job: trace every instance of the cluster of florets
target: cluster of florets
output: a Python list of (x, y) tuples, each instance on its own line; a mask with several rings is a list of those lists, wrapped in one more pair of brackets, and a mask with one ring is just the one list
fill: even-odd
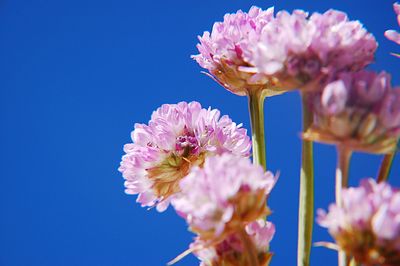
[(397, 141), (400, 135), (400, 88), (391, 88), (391, 80), (390, 75), (384, 72), (378, 73), (366, 71), (358, 72), (346, 72), (338, 74), (334, 79), (326, 83), (322, 90), (315, 93), (311, 98), (311, 104), (314, 115), (314, 121), (313, 125), (303, 136), (311, 140), (343, 145), (352, 150), (359, 150), (374, 153), (388, 153), (395, 150)]
[(334, 204), (330, 205), (328, 214), (319, 209), (318, 223), (322, 226), (328, 228), (330, 234), (335, 238), (337, 245), (349, 255), (354, 257), (358, 263), (369, 266), (378, 265), (391, 266), (400, 265), (400, 191), (393, 189), (386, 183), (381, 183), (377, 184), (373, 179), (367, 179), (362, 181), (360, 187), (345, 189), (343, 192), (341, 206)]
[[(377, 44), (374, 37), (357, 21), (350, 21), (346, 14), (335, 10), (310, 15), (300, 9), (290, 13), (282, 11), (274, 15), (274, 9), (263, 10), (253, 6), (248, 13), (242, 11), (226, 15), (223, 22), (215, 23), (211, 33), (205, 31), (197, 47), (200, 54), (193, 57), (216, 81), (235, 94), (244, 95), (271, 96), (288, 90), (301, 89), (313, 115), (312, 123), (303, 135), (305, 139), (345, 146), (348, 150), (357, 150), (372, 153), (390, 153), (395, 151), (400, 134), (400, 88), (392, 88), (390, 75), (384, 72), (378, 73), (362, 70), (373, 61)], [(136, 124), (132, 136), (133, 143), (124, 145), (125, 152), (119, 169), (125, 178), (126, 193), (139, 195), (137, 201), (144, 206), (156, 206), (159, 211), (164, 211), (171, 202), (177, 213), (185, 219), (196, 237), (189, 250), (199, 257), (202, 266), (268, 265), (272, 255), (269, 251), (269, 244), (275, 232), (275, 226), (264, 219), (271, 213), (266, 201), (277, 179), (271, 172), (265, 172), (263, 168), (252, 164), (249, 158), (251, 142), (245, 129), (214, 109), (204, 109), (198, 102), (165, 104), (154, 112), (148, 124)], [(362, 265), (378, 265), (391, 266), (400, 265), (400, 192), (393, 189), (386, 183), (377, 184), (372, 180), (364, 180), (359, 188), (344, 189), (340, 203), (331, 205), (328, 213), (319, 210), (318, 221), (335, 239), (339, 248)], [(394, 31), (386, 31), (386, 37), (400, 44), (400, 34)], [(400, 5), (395, 4), (394, 8), (400, 22)]]
[(274, 17), (272, 8), (265, 11), (252, 7), (247, 15), (241, 11), (235, 14), (226, 15), (223, 22), (216, 22), (211, 33), (207, 32), (201, 37), (198, 47), (200, 54), (193, 57), (202, 67), (208, 69), (218, 82), (236, 94), (245, 95), (255, 90), (264, 90), (267, 96), (296, 88), (309, 89), (314, 89), (326, 76), (339, 71), (353, 70), (360, 70), (373, 60), (377, 44), (373, 35), (366, 31), (358, 21), (350, 21), (344, 13), (332, 9), (323, 14), (314, 13), (310, 16), (302, 10), (296, 10), (291, 14), (285, 11), (280, 11)]
[(228, 266), (247, 265), (248, 259), (246, 252), (246, 248), (243, 242), (243, 237), (247, 238), (256, 253), (258, 261), (258, 265), (263, 266), (269, 265), (272, 255), (269, 251), (269, 245), (275, 233), (275, 226), (270, 222), (261, 219), (247, 225), (244, 230), (230, 234), (222, 241), (213, 245), (209, 245), (207, 242), (197, 238), (191, 246), (192, 250), (197, 250), (193, 253), (199, 258), (201, 262), (200, 266)]
[[(263, 171), (262, 167), (253, 165), (249, 159), (239, 157), (229, 154), (206, 158), (203, 168), (195, 167), (189, 175), (180, 182), (181, 192), (173, 199), (172, 203), (178, 214), (185, 218), (189, 225), (190, 230), (198, 235), (197, 239), (192, 245), (192, 249), (197, 250), (196, 254), (203, 261), (203, 265), (211, 266), (222, 265), (250, 265), (248, 254), (250, 249), (259, 260), (260, 265), (267, 265), (271, 255), (266, 251), (275, 231), (274, 226), (270, 223), (263, 220), (270, 212), (266, 204), (266, 200), (276, 181), (276, 177), (272, 173)], [(235, 260), (242, 261), (242, 264), (235, 264)]]
[(148, 124), (136, 124), (132, 136), (133, 143), (126, 144), (124, 148), (126, 155), (124, 155), (119, 169), (126, 180), (125, 185), (127, 194), (139, 194), (138, 201), (144, 206), (156, 206), (159, 211), (163, 211), (169, 205), (170, 197), (179, 192), (179, 181), (188, 174), (193, 166), (202, 166), (206, 157), (227, 152), (239, 156), (249, 157), (251, 143), (245, 129), (235, 123), (227, 116), (220, 116), (220, 112), (215, 109), (205, 109), (197, 102), (186, 103), (182, 102), (177, 104), (166, 104), (157, 109), (153, 114)]

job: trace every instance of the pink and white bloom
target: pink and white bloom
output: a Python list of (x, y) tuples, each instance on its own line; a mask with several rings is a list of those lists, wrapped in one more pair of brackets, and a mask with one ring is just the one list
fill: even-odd
[(318, 210), (318, 216), (317, 221), (323, 227), (328, 228), (329, 232), (336, 241), (337, 245), (350, 256), (354, 256), (357, 262), (363, 265), (376, 265), (391, 266), (400, 265), (400, 191), (393, 188), (387, 183), (377, 183), (372, 179), (364, 179), (359, 187), (344, 189), (342, 193), (342, 207), (335, 204), (330, 205), (328, 214), (322, 210)]
[(361, 71), (359, 72), (349, 72), (338, 74), (336, 78), (326, 83), (322, 90), (315, 93), (310, 97), (312, 109), (314, 113), (314, 121), (312, 127), (308, 129), (304, 135), (305, 139), (327, 143), (345, 145), (351, 149), (374, 153), (390, 153), (396, 148), (396, 144), (400, 134), (400, 88), (393, 89), (391, 85), (391, 76), (384, 72), (378, 73), (367, 71)]
[[(394, 30), (388, 30), (385, 32), (385, 36), (390, 40), (397, 43), (398, 44), (400, 44), (400, 33)], [(397, 3), (394, 3), (393, 7), (397, 17), (397, 21), (400, 26), (400, 4), (396, 2)]]
[(235, 123), (227, 116), (221, 116), (217, 109), (205, 109), (197, 102), (181, 102), (177, 104), (164, 104), (153, 113), (148, 124), (135, 124), (135, 128), (131, 135), (133, 143), (126, 144), (124, 148), (125, 154), (122, 159), (119, 169), (125, 179), (126, 194), (138, 194), (138, 202), (145, 206), (157, 206), (157, 210), (162, 211), (166, 209), (172, 196), (179, 191), (179, 181), (188, 174), (192, 166), (202, 166), (205, 158), (212, 155), (227, 153), (245, 157), (249, 156), (251, 144), (245, 129)]
[[(269, 77), (277, 78), (282, 89), (287, 90), (299, 88), (304, 89), (314, 89), (327, 76), (340, 71), (350, 71), (360, 70), (373, 61), (377, 43), (374, 36), (366, 30), (360, 22), (349, 20), (345, 13), (334, 10), (329, 10), (323, 14), (317, 13), (309, 14), (301, 10), (296, 10), (291, 14), (286, 11), (281, 11), (277, 13), (275, 18), (265, 25), (260, 36), (251, 36), (257, 41), (257, 45), (249, 45), (243, 52), (245, 60), (250, 63), (251, 67), (247, 67), (247, 72), (263, 74)], [(244, 72), (245, 67), (241, 67)]]
[(206, 158), (203, 168), (195, 167), (180, 183), (181, 192), (173, 199), (172, 203), (178, 213), (187, 220), (191, 230), (199, 235), (202, 240), (208, 240), (223, 239), (226, 235), (236, 231), (244, 225), (263, 217), (270, 212), (266, 205), (266, 200), (276, 181), (276, 177), (270, 172), (264, 172), (261, 166), (253, 165), (248, 158), (238, 157), (231, 154), (224, 154), (220, 156), (210, 157)]
[[(196, 250), (194, 253), (201, 261), (201, 266), (214, 266), (223, 265), (228, 266), (247, 265), (247, 257), (246, 250), (243, 239), (243, 235), (237, 232), (234, 232), (226, 237), (225, 239), (218, 243), (211, 245), (197, 238), (195, 242), (191, 244), (191, 249)], [(268, 266), (272, 256), (269, 250), (270, 243), (275, 233), (275, 226), (270, 222), (261, 219), (250, 223), (249, 223), (241, 233), (246, 234), (252, 243), (252, 248), (254, 248), (258, 258), (260, 266)]]
[(200, 54), (192, 56), (199, 64), (203, 68), (207, 69), (214, 79), (227, 89), (232, 92), (239, 95), (245, 95), (252, 91), (263, 89), (268, 86), (269, 81), (256, 74), (251, 74), (241, 71), (240, 67), (245, 67), (249, 66), (249, 62), (243, 56), (245, 47), (257, 46), (257, 37), (250, 38), (250, 35), (259, 36), (264, 26), (270, 22), (273, 17), (273, 7), (265, 10), (253, 6), (247, 13), (240, 10), (234, 14), (225, 14), (223, 22), (216, 22), (213, 27), (211, 33), (207, 31), (199, 38), (200, 43), (197, 46)]

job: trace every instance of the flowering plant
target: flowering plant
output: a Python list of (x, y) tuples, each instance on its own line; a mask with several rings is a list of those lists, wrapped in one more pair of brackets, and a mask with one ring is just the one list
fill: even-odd
[[(186, 220), (189, 228), (196, 236), (187, 250), (169, 263), (174, 264), (191, 252), (198, 257), (202, 266), (268, 266), (274, 257), (269, 245), (275, 233), (275, 226), (268, 219), (272, 212), (267, 201), (279, 176), (267, 171), (264, 129), (264, 98), (298, 89), (302, 98), (303, 110), (302, 156), (300, 181), (298, 253), (297, 266), (310, 266), (311, 243), (314, 217), (314, 196), (313, 141), (335, 145), (338, 153), (335, 181), (336, 203), (331, 205), (328, 212), (319, 209), (317, 222), (329, 231), (336, 243), (321, 242), (316, 244), (338, 250), (338, 266), (357, 265), (400, 265), (400, 193), (387, 182), (400, 134), (400, 89), (392, 86), (391, 75), (385, 72), (378, 73), (365, 69), (373, 60), (378, 45), (373, 35), (366, 30), (360, 22), (350, 20), (345, 13), (334, 10), (310, 14), (302, 10), (275, 12), (273, 8), (265, 10), (253, 6), (248, 12), (239, 11), (234, 14), (227, 14), (222, 22), (216, 22), (211, 32), (205, 32), (199, 39), (198, 54), (191, 57), (207, 71), (210, 77), (232, 93), (248, 97), (251, 126), (251, 141), (246, 130), (216, 109), (204, 109), (198, 102), (170, 104), (164, 104), (153, 113), (148, 124), (136, 124), (132, 134), (132, 143), (126, 144), (119, 171), (123, 174), (127, 194), (138, 194), (137, 200), (142, 206), (155, 207), (161, 213), (171, 204), (179, 216)], [(376, 181), (372, 178), (362, 181), (360, 187), (348, 188), (348, 174), (352, 152), (385, 154)], [(400, 34), (389, 29), (384, 35), (400, 45)], [(399, 20), (400, 5), (396, 3), (394, 8)]]

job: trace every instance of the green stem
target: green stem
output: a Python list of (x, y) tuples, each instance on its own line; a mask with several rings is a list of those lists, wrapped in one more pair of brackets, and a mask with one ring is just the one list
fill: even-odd
[(378, 183), (379, 182), (387, 181), (388, 178), (391, 170), (392, 164), (396, 154), (396, 151), (393, 152), (385, 155), (382, 161), (379, 171), (377, 179)]
[[(348, 187), (348, 179), (350, 162), (352, 151), (343, 146), (338, 145), (337, 150), (337, 158), (336, 178), (335, 193), (336, 199), (336, 203), (339, 207), (342, 206), (342, 189)], [(348, 266), (348, 259), (343, 251), (338, 250), (338, 266)]]
[[(302, 145), (302, 160), (300, 178), (299, 214), (298, 231), (298, 251), (297, 266), (306, 266), (310, 265), (310, 257), (312, 242), (312, 236), (314, 217), (314, 173), (313, 150), (313, 145), (312, 141), (304, 140), (303, 138)], [(303, 122), (303, 131), (305, 131), (311, 126), (313, 119), (311, 111), (309, 110), (306, 98), (306, 94), (302, 94)]]
[(264, 125), (264, 101), (265, 97), (259, 92), (252, 92), (248, 94), (249, 103), (249, 107), (251, 124), (252, 134), (252, 140), (253, 160), (254, 164), (263, 166), (264, 170), (266, 169), (266, 155)]

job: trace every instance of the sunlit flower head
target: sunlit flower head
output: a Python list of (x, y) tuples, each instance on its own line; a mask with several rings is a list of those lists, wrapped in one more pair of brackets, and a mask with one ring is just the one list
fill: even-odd
[[(385, 33), (385, 35), (388, 39), (397, 43), (398, 44), (400, 44), (400, 33), (394, 30), (387, 30)], [(400, 4), (396, 3), (394, 3), (393, 8), (394, 6), (394, 10), (397, 16), (397, 20), (399, 25), (400, 25)]]
[(174, 198), (172, 203), (178, 213), (187, 220), (191, 230), (199, 235), (202, 240), (213, 240), (224, 237), (240, 228), (245, 224), (266, 216), (270, 212), (266, 205), (266, 199), (275, 183), (276, 179), (272, 173), (268, 172), (264, 172), (261, 166), (253, 165), (248, 158), (238, 157), (231, 154), (224, 154), (220, 156), (210, 157), (206, 158), (203, 168), (194, 168), (189, 175), (180, 182), (181, 193)]
[(135, 124), (135, 128), (131, 135), (133, 142), (125, 145), (124, 150), (126, 154), (122, 157), (121, 165), (119, 169), (125, 179), (126, 194), (139, 194), (137, 201), (144, 206), (157, 206), (158, 211), (163, 211), (168, 205), (171, 196), (179, 191), (179, 181), (188, 174), (192, 166), (202, 166), (205, 158), (211, 155), (221, 154), (225, 152), (240, 156), (249, 156), (251, 144), (245, 129), (235, 123), (227, 116), (220, 116), (220, 112), (216, 109), (205, 109), (197, 102), (181, 102), (177, 104), (164, 104), (153, 113), (148, 125), (142, 124)]
[(240, 95), (244, 95), (256, 90), (263, 90), (266, 96), (282, 93), (283, 91), (295, 89), (312, 89), (328, 75), (339, 71), (350, 70), (360, 70), (373, 60), (377, 44), (375, 38), (357, 21), (350, 21), (345, 13), (334, 10), (329, 10), (323, 14), (317, 13), (309, 14), (301, 10), (295, 10), (292, 14), (282, 10), (274, 16), (272, 8), (264, 11), (253, 6), (247, 14), (239, 10), (236, 14), (228, 14), (224, 17), (224, 21), (215, 23), (211, 34), (206, 31), (201, 38), (198, 47), (200, 54), (193, 57), (202, 67), (208, 69), (211, 75), (222, 85), (229, 90)]
[(400, 265), (400, 191), (393, 188), (388, 184), (383, 182), (378, 184), (372, 179), (364, 179), (359, 187), (344, 189), (342, 196), (342, 207), (332, 204), (329, 208), (329, 212), (327, 213), (320, 209), (317, 220), (320, 225), (328, 229), (330, 233), (336, 241), (338, 247), (349, 255), (354, 257), (359, 264), (371, 266), (375, 265), (390, 266)]
[[(247, 68), (248, 73), (256, 73), (276, 78), (276, 85), (285, 91), (298, 88), (306, 90), (312, 90), (330, 74), (346, 70), (360, 70), (372, 61), (377, 47), (377, 43), (373, 35), (366, 30), (359, 21), (350, 21), (345, 13), (334, 10), (330, 10), (322, 14), (318, 13), (309, 14), (301, 10), (296, 10), (291, 14), (285, 11), (281, 11), (276, 14), (276, 18), (264, 26), (260, 36), (256, 36), (257, 45), (250, 44), (244, 51), (243, 56), (252, 67)], [(245, 72), (245, 67), (240, 68)]]
[(244, 245), (243, 234), (248, 235), (246, 236), (251, 242), (251, 248), (254, 248), (258, 258), (258, 262), (260, 266), (268, 266), (272, 255), (269, 251), (269, 245), (275, 233), (275, 226), (270, 222), (261, 219), (247, 225), (244, 231), (238, 232), (234, 232), (218, 243), (210, 244), (198, 238), (191, 246), (191, 249), (196, 250), (194, 253), (201, 261), (201, 266), (227, 266), (248, 265), (248, 254)]
[(326, 84), (321, 92), (317, 92), (311, 99), (312, 109), (314, 113), (314, 122), (311, 128), (309, 128), (303, 136), (307, 139), (327, 143), (343, 145), (352, 150), (357, 150), (372, 153), (389, 153), (396, 149), (396, 144), (400, 134), (400, 88), (392, 89), (390, 75), (384, 72), (378, 73), (366, 71), (351, 73), (341, 73), (334, 79)]
[(252, 7), (247, 13), (240, 10), (234, 14), (225, 14), (223, 22), (216, 22), (213, 27), (211, 33), (207, 31), (199, 38), (200, 43), (197, 46), (200, 54), (193, 56), (200, 66), (208, 70), (215, 80), (228, 90), (239, 95), (245, 95), (252, 91), (261, 90), (269, 86), (269, 81), (259, 75), (242, 72), (239, 67), (250, 65), (243, 56), (244, 51), (244, 47), (249, 47), (257, 45), (257, 36), (250, 39), (250, 35), (259, 36), (263, 28), (273, 17), (273, 8), (264, 11), (257, 7)]

